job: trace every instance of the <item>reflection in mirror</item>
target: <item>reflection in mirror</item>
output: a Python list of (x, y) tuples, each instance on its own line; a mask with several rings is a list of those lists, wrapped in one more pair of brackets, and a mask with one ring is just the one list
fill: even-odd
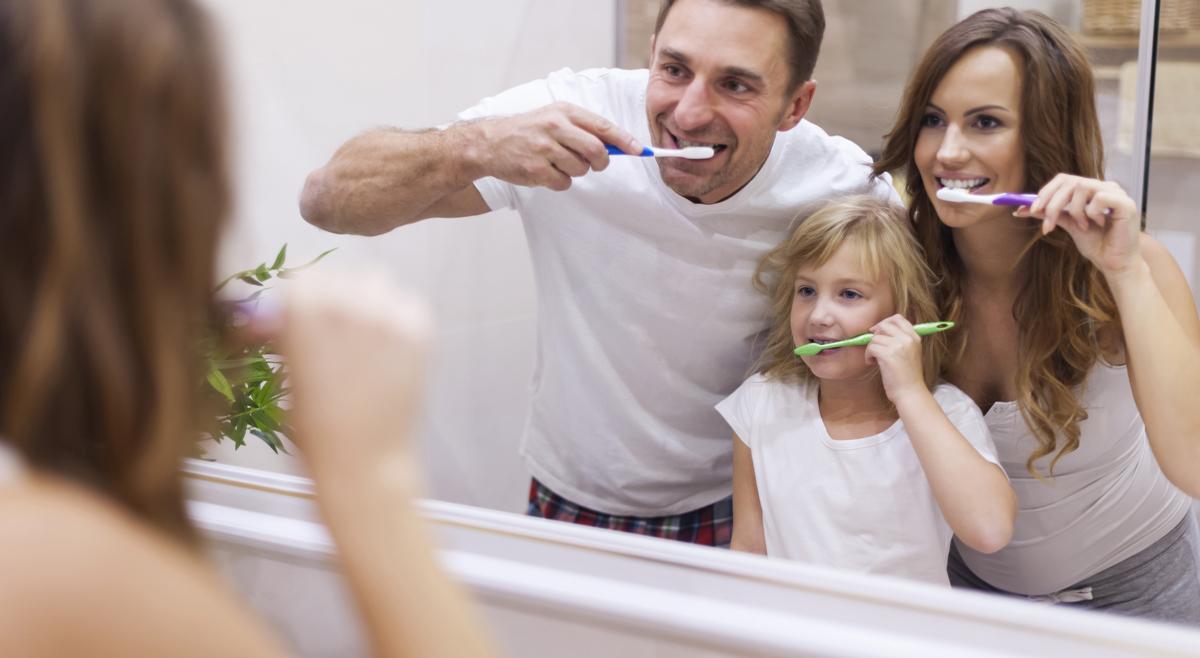
[[(383, 123), (416, 129), (451, 122), (464, 108), (565, 66), (575, 71), (616, 65), (635, 68), (647, 65), (657, 2), (523, 3), (510, 0), (470, 3), (364, 3), (335, 11), (317, 2), (301, 2), (286, 17), (214, 0), (207, 3), (222, 24), (228, 44), (242, 178), (237, 220), (227, 239), (219, 271), (233, 271), (268, 258), (284, 240), (298, 263), (336, 246), (340, 257), (322, 265), (351, 272), (374, 266), (432, 300), (440, 326), (421, 435), (431, 499), (510, 513), (525, 512), (531, 474), (520, 452), (534, 394), (529, 385), (539, 357), (535, 340), (538, 320), (529, 243), (518, 212), (504, 208), (486, 216), (426, 220), (369, 240), (315, 231), (293, 213), (298, 183), (363, 128)], [(445, 531), (452, 552), (467, 541), (482, 562), (464, 559), (463, 571), (526, 549), (558, 564), (586, 563), (595, 542), (612, 548), (631, 569), (669, 572), (654, 583), (669, 590), (706, 569), (722, 574), (704, 586), (751, 592), (761, 584), (772, 613), (792, 605), (787, 583), (803, 581), (807, 592), (834, 588), (839, 605), (876, 586), (908, 605), (897, 619), (928, 614), (911, 640), (931, 641), (933, 627), (944, 628), (951, 609), (969, 609), (980, 618), (963, 626), (962, 639), (983, 627), (1003, 638), (998, 628), (1016, 618), (1027, 637), (1003, 648), (1051, 647), (1101, 649), (1085, 636), (1108, 638), (1108, 645), (1146, 641), (1158, 628), (1104, 624), (1068, 614), (1045, 624), (1032, 620), (1043, 608), (909, 588), (904, 584), (814, 573), (795, 565), (771, 565), (747, 556), (696, 550), (621, 536), (604, 538), (569, 527), (546, 529), (545, 524), (433, 504), (429, 516), (444, 529), (470, 527), (471, 540)], [(825, 0), (826, 39), (813, 77), (821, 82), (808, 119), (878, 158), (908, 74), (937, 34), (987, 3), (945, 0), (918, 2)], [(1132, 164), (1122, 141), (1129, 124), (1123, 68), (1136, 56), (1136, 40), (1084, 31), (1088, 2), (1026, 2), (1046, 10), (1084, 40), (1092, 57), (1101, 127), (1109, 156), (1106, 177), (1128, 187)], [(273, 478), (304, 475), (297, 461), (256, 441), (235, 452), (229, 444), (208, 447), (215, 472), (193, 463), (193, 478), (203, 483), (251, 481), (251, 487), (278, 487), (281, 480), (303, 493), (303, 481)], [(476, 582), (477, 591), (518, 611), (495, 612), (514, 628), (527, 628), (545, 609), (564, 606), (566, 598), (524, 599), (496, 584)], [(318, 529), (308, 526), (308, 553), (281, 548), (293, 539), (261, 538), (251, 546), (319, 564), (332, 591), (336, 591)], [(1173, 220), (1153, 227), (1190, 277), (1192, 224)], [(197, 489), (195, 501), (244, 509), (245, 490)], [(576, 621), (601, 634), (604, 603), (588, 602)], [(313, 522), (310, 512), (251, 507), (248, 511)], [(727, 636), (705, 635), (716, 655), (731, 651), (736, 631)], [(240, 545), (235, 532), (210, 519), (213, 536)], [(535, 578), (596, 577), (582, 566)], [(762, 651), (817, 650), (817, 646), (782, 644), (755, 646)], [(649, 630), (630, 618), (629, 636), (645, 640)], [(697, 625), (681, 621), (673, 637), (694, 650), (682, 637)], [(580, 590), (603, 590), (604, 584), (584, 579)], [(219, 471), (226, 466), (265, 471), (259, 474)], [(230, 557), (226, 566), (235, 572), (248, 562)], [(351, 631), (329, 631), (354, 646)], [(1163, 630), (1165, 647), (1179, 637)], [(874, 612), (847, 607), (847, 616)], [(833, 603), (818, 596), (814, 609)], [(305, 503), (277, 503), (290, 510)], [(518, 573), (529, 564), (506, 565)], [(802, 624), (789, 617), (778, 624)]]

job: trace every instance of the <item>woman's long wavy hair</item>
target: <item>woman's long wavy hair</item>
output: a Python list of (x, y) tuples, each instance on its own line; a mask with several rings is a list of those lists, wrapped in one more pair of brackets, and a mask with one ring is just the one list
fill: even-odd
[[(1095, 85), (1086, 51), (1056, 22), (1042, 13), (1005, 8), (979, 11), (946, 31), (930, 48), (908, 82), (894, 129), (887, 135), (881, 159), (873, 167), (876, 176), (889, 171), (904, 171), (910, 203), (909, 215), (937, 280), (942, 319), (960, 323), (952, 334), (948, 371), (960, 363), (970, 340), (970, 328), (964, 321), (962, 290), (963, 265), (954, 245), (951, 229), (940, 222), (913, 157), (928, 102), (946, 73), (967, 51), (984, 46), (1003, 48), (1019, 57), (1023, 70), (1020, 136), (1025, 155), (1025, 192), (1035, 192), (1060, 172), (1102, 179), (1104, 168), (1103, 144), (1095, 105)], [(1035, 222), (1026, 225), (1030, 245), (1014, 265), (1023, 280), (1013, 314), (1019, 329), (1017, 386), (1022, 417), (1040, 444), (1028, 458), (1027, 469), (1038, 478), (1033, 462), (1057, 451), (1050, 464), (1050, 476), (1057, 460), (1079, 447), (1079, 422), (1088, 417), (1076, 394), (1101, 354), (1097, 333), (1116, 321), (1116, 304), (1100, 272), (1080, 253), (1064, 230), (1042, 237)]]
[[(753, 280), (755, 288), (770, 298), (772, 306), (767, 344), (754, 368), (768, 379), (794, 383), (815, 383), (817, 378), (794, 350), (796, 346), (791, 327), (792, 305), (796, 295), (795, 282), (798, 269), (822, 267), (844, 244), (854, 248), (859, 268), (872, 279), (888, 281), (896, 312), (915, 324), (937, 321), (937, 306), (933, 290), (932, 276), (906, 218), (904, 208), (868, 195), (861, 195), (835, 200), (801, 221), (788, 238), (764, 256), (756, 269)], [(947, 349), (944, 332), (922, 337), (922, 364), (925, 383), (931, 389), (940, 377)]]
[(63, 476), (96, 489), (168, 533), (189, 541), (194, 537), (184, 515), (179, 464), (201, 429), (201, 371), (195, 343), (206, 322), (212, 322), (213, 261), (219, 232), (230, 205), (225, 148), (224, 98), (207, 21), (189, 0), (8, 0), (0, 5), (0, 431), (35, 469)]

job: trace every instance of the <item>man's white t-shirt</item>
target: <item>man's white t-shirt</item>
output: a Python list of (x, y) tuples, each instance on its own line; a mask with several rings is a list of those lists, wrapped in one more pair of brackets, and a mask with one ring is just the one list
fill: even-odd
[[(757, 373), (716, 407), (751, 451), (761, 508), (768, 557), (777, 557), (859, 572), (896, 576), (949, 586), (946, 566), (952, 532), (940, 511), (906, 431), (899, 419), (882, 433), (861, 439), (832, 440), (818, 410), (816, 386), (767, 380)], [(935, 387), (933, 396), (953, 424), (984, 458), (999, 466), (995, 448), (981, 412), (972, 400), (958, 388), (944, 382)]]
[[(760, 256), (780, 242), (800, 209), (819, 199), (868, 192), (899, 201), (886, 176), (870, 183), (870, 158), (855, 145), (804, 121), (790, 132), (778, 133), (768, 160), (752, 181), (730, 198), (712, 205), (694, 204), (665, 187), (654, 159), (614, 155), (607, 170), (576, 178), (568, 192), (516, 186), (488, 177), (474, 183), (491, 210), (508, 208), (520, 211), (530, 250), (538, 299), (538, 334), (531, 411), (521, 449), (532, 475), (556, 493), (580, 505), (611, 514), (653, 516), (684, 513), (731, 495), (732, 449), (728, 428), (712, 407), (740, 384), (754, 358), (756, 340), (766, 327), (767, 299), (752, 288), (751, 277)], [(570, 102), (611, 120), (647, 145), (651, 143), (645, 110), (647, 70), (565, 70), (501, 93), (458, 115), (461, 120), (521, 114), (560, 100)]]

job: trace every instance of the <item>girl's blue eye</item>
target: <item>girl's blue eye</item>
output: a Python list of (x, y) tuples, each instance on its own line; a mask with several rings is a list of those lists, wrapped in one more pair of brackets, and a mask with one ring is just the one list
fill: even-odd
[(842, 293), (845, 298), (853, 300), (858, 299), (862, 297), (858, 292), (851, 290), (847, 290)]
[(811, 296), (815, 294), (815, 290), (808, 286), (800, 286), (797, 291), (797, 295), (802, 296)]

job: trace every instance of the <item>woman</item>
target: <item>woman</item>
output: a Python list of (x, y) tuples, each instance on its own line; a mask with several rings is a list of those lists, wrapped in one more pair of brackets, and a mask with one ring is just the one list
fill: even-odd
[[(229, 208), (221, 85), (208, 26), (190, 0), (10, 0), (0, 4), (0, 436), (0, 645), (5, 655), (172, 656), (282, 656), (282, 642), (231, 593), (203, 558), (184, 512), (179, 462), (205, 425), (199, 397), (203, 379), (195, 348), (200, 330), (212, 319), (213, 262), (219, 232)], [(292, 363), (298, 437), (320, 491), (320, 504), (340, 549), (341, 561), (378, 656), (490, 655), (463, 599), (438, 572), (412, 505), (412, 460), (404, 440), (414, 409), (425, 326), (414, 306), (372, 289), (355, 297), (312, 286), (293, 297), (277, 333)], [(350, 395), (336, 383), (353, 380), (360, 386)]]
[[(1012, 542), (995, 554), (982, 554), (956, 542), (949, 564), (951, 582), (956, 585), (1195, 625), (1200, 624), (1200, 586), (1196, 566), (1197, 531), (1188, 496), (1200, 496), (1200, 406), (1193, 400), (1200, 387), (1200, 319), (1184, 276), (1165, 248), (1140, 230), (1136, 205), (1117, 185), (1102, 181), (1103, 154), (1092, 76), (1085, 51), (1057, 23), (1037, 12), (1002, 9), (977, 12), (942, 35), (916, 68), (875, 172), (904, 170), (911, 201), (909, 214), (940, 284), (941, 317), (962, 325), (948, 335), (955, 358), (943, 375), (981, 406), (1020, 504)], [(966, 188), (975, 193), (1038, 192), (1035, 204), (1022, 209), (945, 202), (935, 197), (939, 187)]]

